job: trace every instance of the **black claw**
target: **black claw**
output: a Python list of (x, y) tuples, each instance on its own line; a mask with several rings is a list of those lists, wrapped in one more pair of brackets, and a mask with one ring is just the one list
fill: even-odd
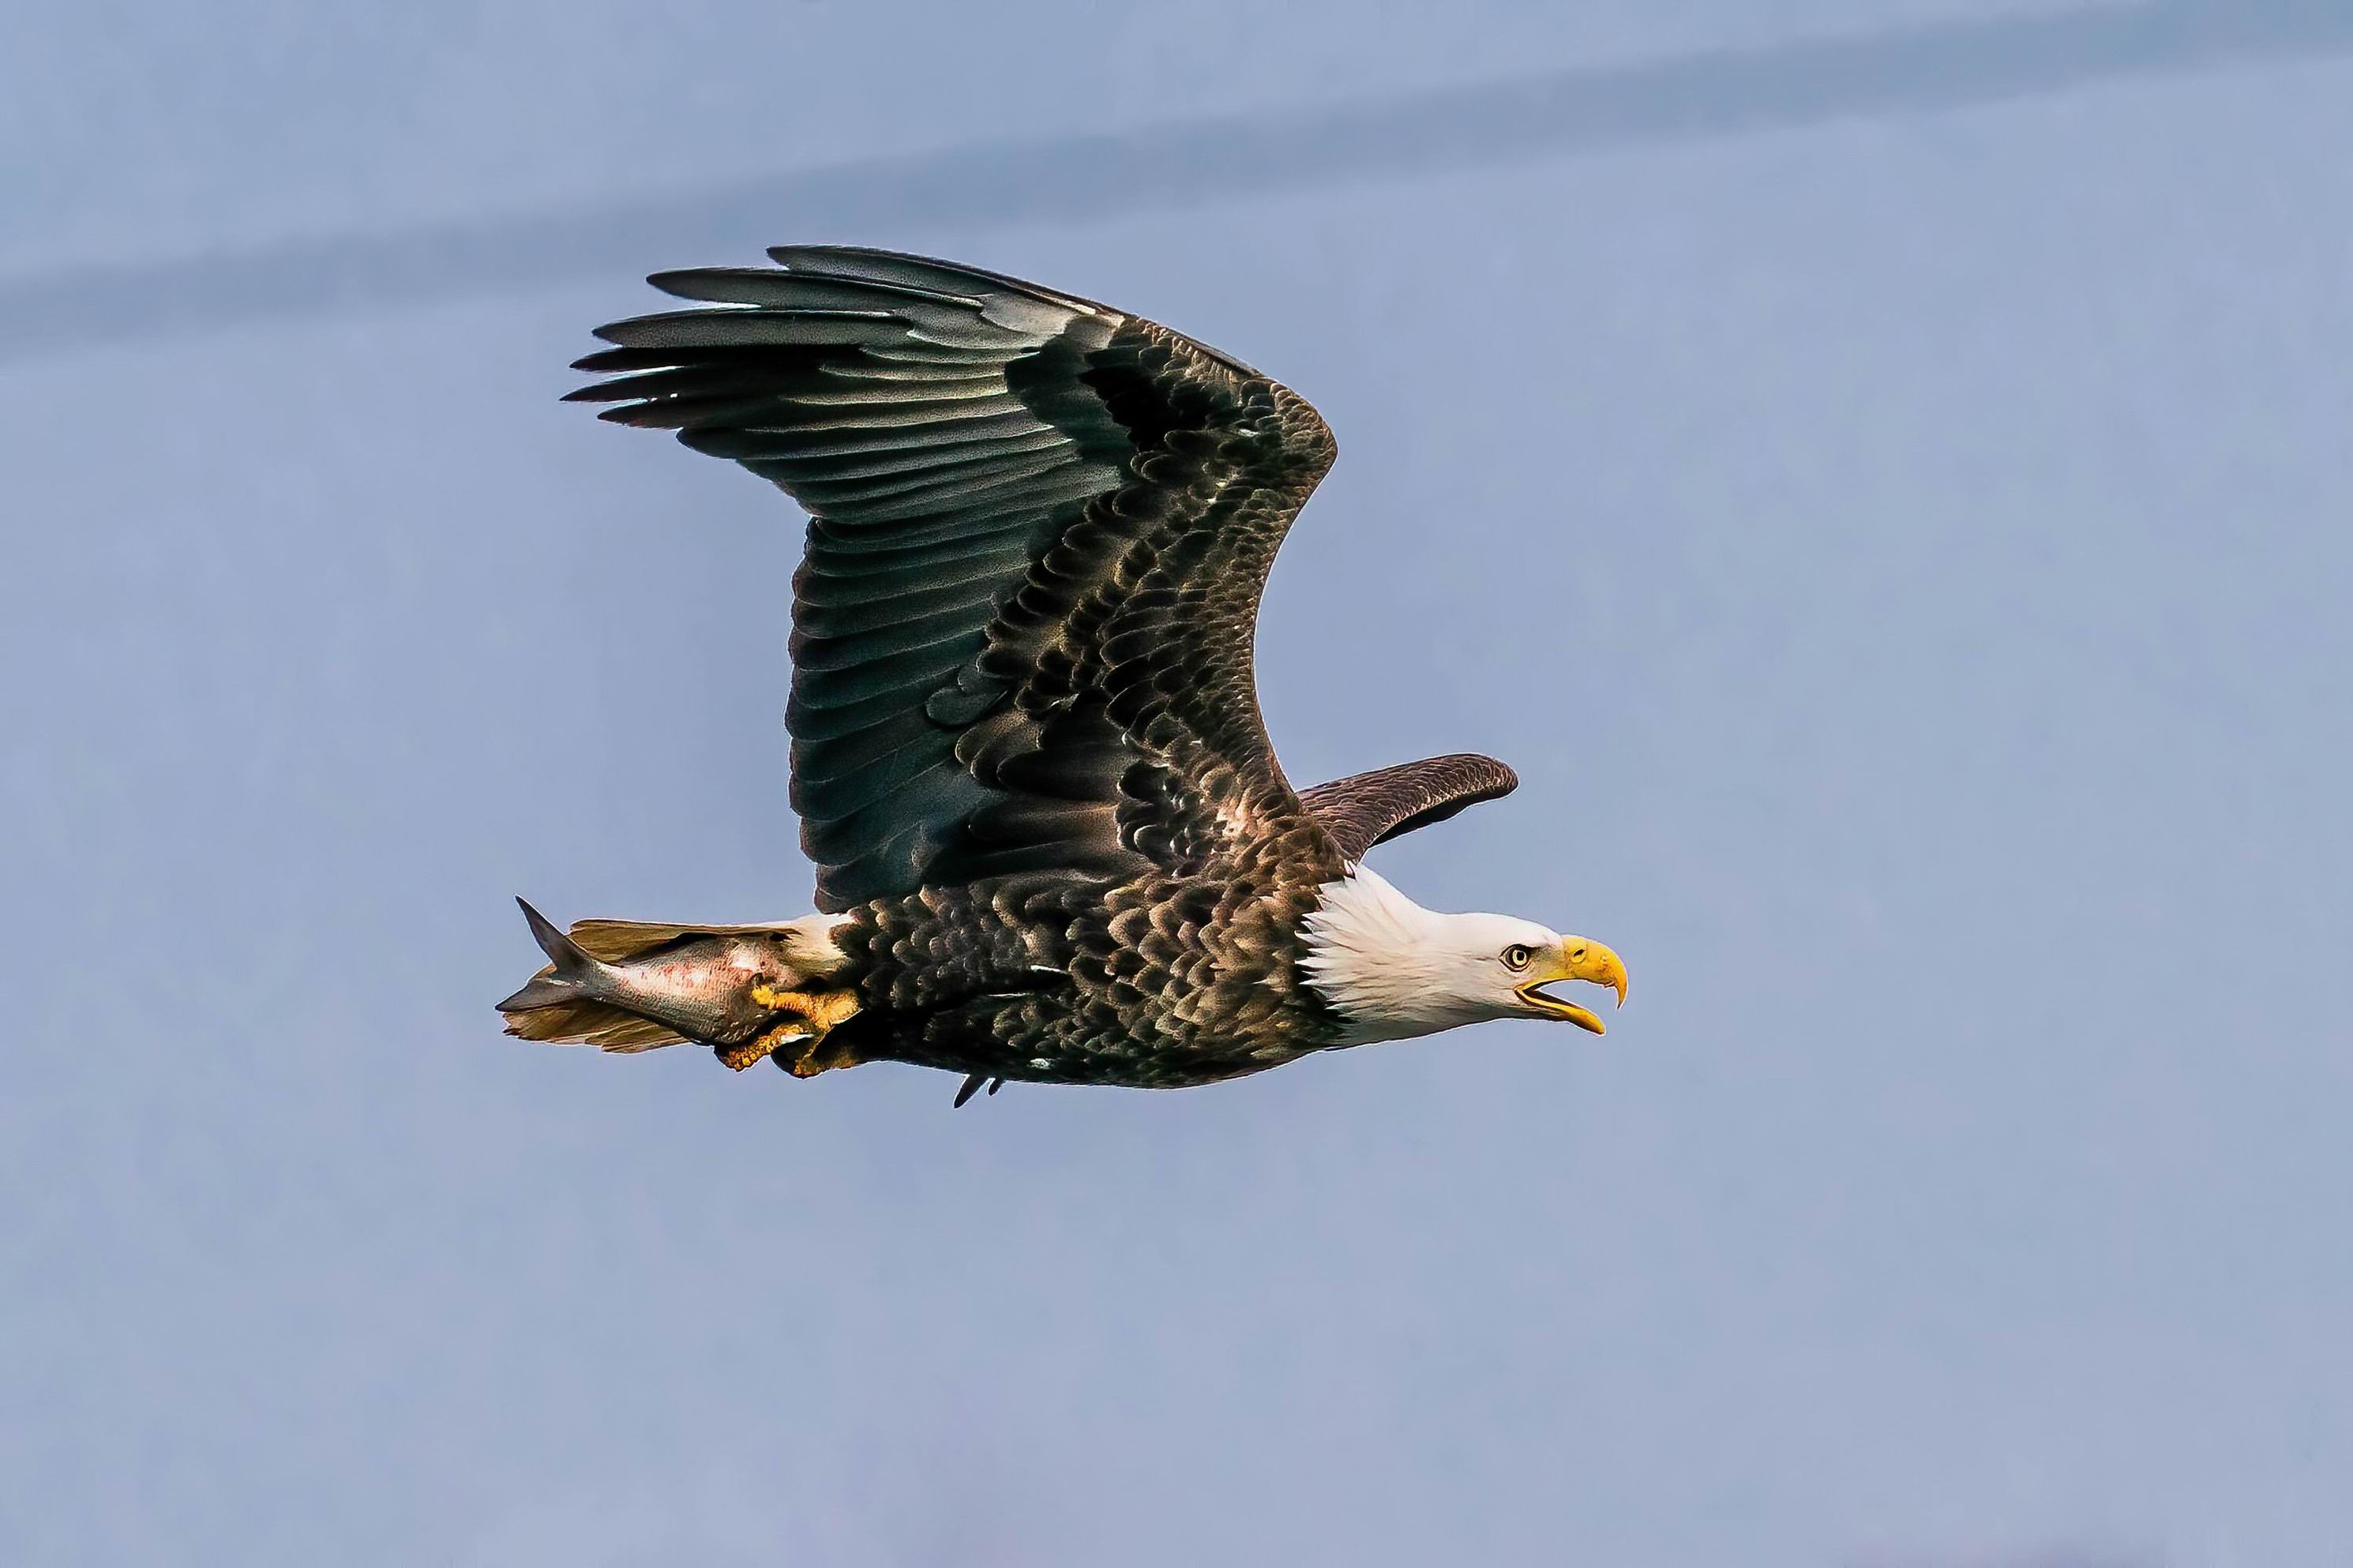
[(996, 1078), (989, 1082), (987, 1092), (992, 1098), (1007, 1080), (1001, 1078)]
[(953, 1108), (961, 1109), (986, 1082), (986, 1075), (974, 1074), (967, 1077), (955, 1096)]

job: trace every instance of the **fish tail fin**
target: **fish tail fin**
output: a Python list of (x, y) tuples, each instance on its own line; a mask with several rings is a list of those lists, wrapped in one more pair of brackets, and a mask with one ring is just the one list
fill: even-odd
[(549, 1008), (566, 1004), (595, 999), (592, 987), (600, 967), (591, 955), (523, 899), (517, 898), (535, 941), (552, 963), (522, 987), (498, 1005), (499, 1011), (509, 1014)]
[(518, 1037), (546, 1042), (588, 1044), (608, 1052), (633, 1053), (683, 1042), (684, 1037), (660, 1024), (602, 1000), (601, 978), (605, 968), (596, 956), (545, 918), (526, 901), (517, 899), (537, 942), (551, 962), (518, 991), (497, 1005), (505, 1017), (505, 1033)]

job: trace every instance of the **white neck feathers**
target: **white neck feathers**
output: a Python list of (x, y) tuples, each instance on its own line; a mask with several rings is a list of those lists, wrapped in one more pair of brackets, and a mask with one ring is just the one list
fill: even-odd
[(1490, 923), (1502, 924), (1499, 916), (1444, 914), (1420, 906), (1361, 864), (1321, 889), (1322, 904), (1303, 921), (1305, 949), (1299, 966), (1306, 980), (1343, 1018), (1348, 1045), (1410, 1037), (1502, 1016), (1509, 1010), (1473, 973), (1487, 953)]

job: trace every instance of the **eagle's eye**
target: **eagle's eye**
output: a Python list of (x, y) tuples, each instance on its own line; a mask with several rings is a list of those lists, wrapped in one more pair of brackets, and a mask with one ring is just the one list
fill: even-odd
[(1530, 947), (1515, 944), (1506, 948), (1501, 955), (1503, 963), (1514, 972), (1525, 970), (1532, 961), (1533, 953)]

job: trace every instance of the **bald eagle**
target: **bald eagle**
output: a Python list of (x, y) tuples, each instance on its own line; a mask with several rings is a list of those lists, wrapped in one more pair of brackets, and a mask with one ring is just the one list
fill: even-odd
[(771, 268), (681, 269), (649, 279), (692, 307), (613, 323), (576, 367), (604, 378), (570, 395), (620, 424), (673, 430), (687, 447), (736, 462), (786, 491), (809, 517), (790, 636), (791, 799), (816, 875), (816, 914), (764, 927), (589, 921), (561, 932), (532, 913), (550, 965), (502, 1006), (512, 1034), (628, 1050), (700, 1040), (736, 1068), (768, 1058), (799, 1076), (881, 1059), (965, 1074), (959, 1105), (984, 1081), (1184, 1087), (1232, 1079), (1324, 1050), (1515, 1016), (1565, 1021), (1600, 1034), (1601, 1019), (1548, 987), (1587, 981), (1626, 994), (1625, 968), (1607, 946), (1520, 918), (1425, 910), (1363, 863), (1370, 847), (1516, 787), (1508, 766), (1472, 753), (1408, 763), (1296, 792), (1277, 763), (1256, 701), (1251, 647), (1262, 586), (1280, 542), (1335, 455), (1332, 433), (1304, 399), (1240, 361), (1150, 321), (1078, 297), (954, 263), (858, 247), (778, 247)]

